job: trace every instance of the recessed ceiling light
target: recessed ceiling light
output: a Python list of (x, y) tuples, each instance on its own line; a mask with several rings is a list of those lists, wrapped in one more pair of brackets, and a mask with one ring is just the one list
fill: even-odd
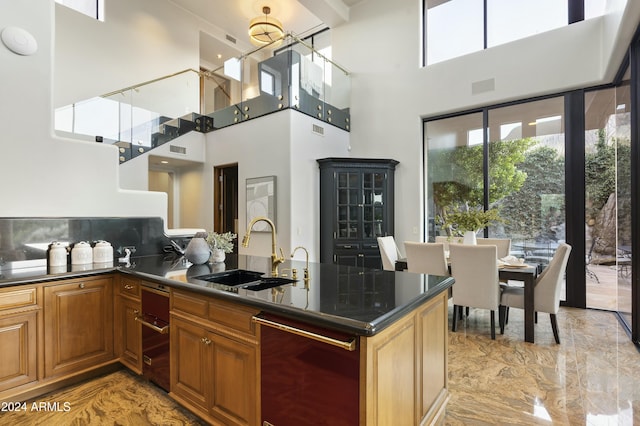
[(222, 54), (217, 54), (217, 58), (220, 59), (222, 58)]
[(161, 164), (169, 164), (169, 161), (165, 160), (163, 160), (162, 159)]

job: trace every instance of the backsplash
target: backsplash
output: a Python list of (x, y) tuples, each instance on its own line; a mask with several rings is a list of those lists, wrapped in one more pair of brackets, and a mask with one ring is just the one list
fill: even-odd
[[(123, 247), (136, 247), (133, 256), (143, 256), (159, 254), (170, 245), (170, 240), (164, 233), (163, 219), (156, 217), (121, 217), (107, 218), (86, 217), (84, 218), (0, 218), (0, 265), (41, 259), (46, 261), (48, 247), (51, 242), (57, 241), (71, 246), (75, 243), (82, 241), (93, 243), (99, 240), (104, 240), (111, 243), (116, 258), (124, 254)], [(171, 237), (183, 248), (189, 240), (185, 237)]]

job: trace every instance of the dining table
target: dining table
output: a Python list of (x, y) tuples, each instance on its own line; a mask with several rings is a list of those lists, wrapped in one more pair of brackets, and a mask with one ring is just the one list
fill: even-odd
[[(534, 319), (535, 315), (534, 304), (534, 291), (535, 283), (538, 273), (538, 266), (525, 264), (515, 266), (506, 264), (498, 266), (499, 280), (505, 282), (516, 281), (524, 283), (524, 320), (525, 328), (524, 339), (526, 342), (535, 343), (534, 330)], [(406, 258), (398, 258), (395, 263), (395, 271), (403, 271), (407, 269), (407, 262)]]

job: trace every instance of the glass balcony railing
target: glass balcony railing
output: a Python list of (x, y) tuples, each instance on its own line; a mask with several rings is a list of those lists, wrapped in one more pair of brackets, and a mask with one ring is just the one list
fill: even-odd
[[(348, 131), (350, 130), (349, 102), (350, 94), (350, 80), (348, 72), (292, 34), (287, 34), (284, 39), (250, 52), (238, 58), (230, 58), (220, 69), (204, 72), (190, 69), (57, 109), (55, 113), (55, 128), (58, 133), (85, 139), (119, 145), (121, 154), (120, 162), (126, 161), (189, 131), (209, 132), (284, 109), (291, 108)], [(276, 43), (283, 47), (273, 48)]]

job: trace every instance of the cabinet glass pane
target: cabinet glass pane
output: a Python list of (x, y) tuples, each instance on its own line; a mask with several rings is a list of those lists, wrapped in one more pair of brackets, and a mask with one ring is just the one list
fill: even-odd
[(348, 173), (338, 173), (337, 178), (337, 184), (339, 188), (346, 188), (348, 183)]
[(349, 176), (349, 187), (354, 188), (358, 188), (359, 186), (359, 178), (358, 174), (352, 173), (350, 173)]
[(338, 238), (347, 238), (348, 236), (348, 224), (346, 223), (341, 222), (339, 223), (338, 224)]
[(366, 207), (363, 209), (364, 213), (364, 220), (369, 222), (373, 220), (373, 209), (370, 207)]
[(365, 205), (370, 204), (372, 204), (374, 199), (373, 195), (373, 191), (369, 189), (365, 189), (364, 192), (364, 203)]
[(382, 190), (376, 190), (373, 195), (373, 204), (383, 205), (384, 203), (384, 198), (383, 196), (384, 194)]
[(353, 205), (357, 205), (359, 202), (359, 192), (356, 188), (355, 190), (349, 190), (349, 204)]
[(338, 204), (343, 204), (341, 205), (348, 204), (349, 197), (347, 196), (349, 195), (348, 190), (344, 189), (339, 189), (338, 192)]
[[(358, 219), (358, 207), (349, 207), (349, 220), (353, 222), (356, 222)], [(352, 225), (355, 226), (355, 224)]]
[(348, 207), (343, 206), (339, 206), (338, 209), (338, 220), (341, 221), (346, 221), (347, 219)]
[(384, 185), (385, 177), (385, 173), (375, 173), (374, 176), (374, 188), (379, 190), (383, 189)]
[(385, 236), (384, 234), (382, 222), (376, 222), (377, 223), (374, 223), (373, 231), (374, 229), (374, 235), (372, 236), (376, 237)]
[(382, 206), (377, 206), (377, 204), (374, 208), (374, 216), (375, 220), (380, 221), (383, 219), (383, 210)]

